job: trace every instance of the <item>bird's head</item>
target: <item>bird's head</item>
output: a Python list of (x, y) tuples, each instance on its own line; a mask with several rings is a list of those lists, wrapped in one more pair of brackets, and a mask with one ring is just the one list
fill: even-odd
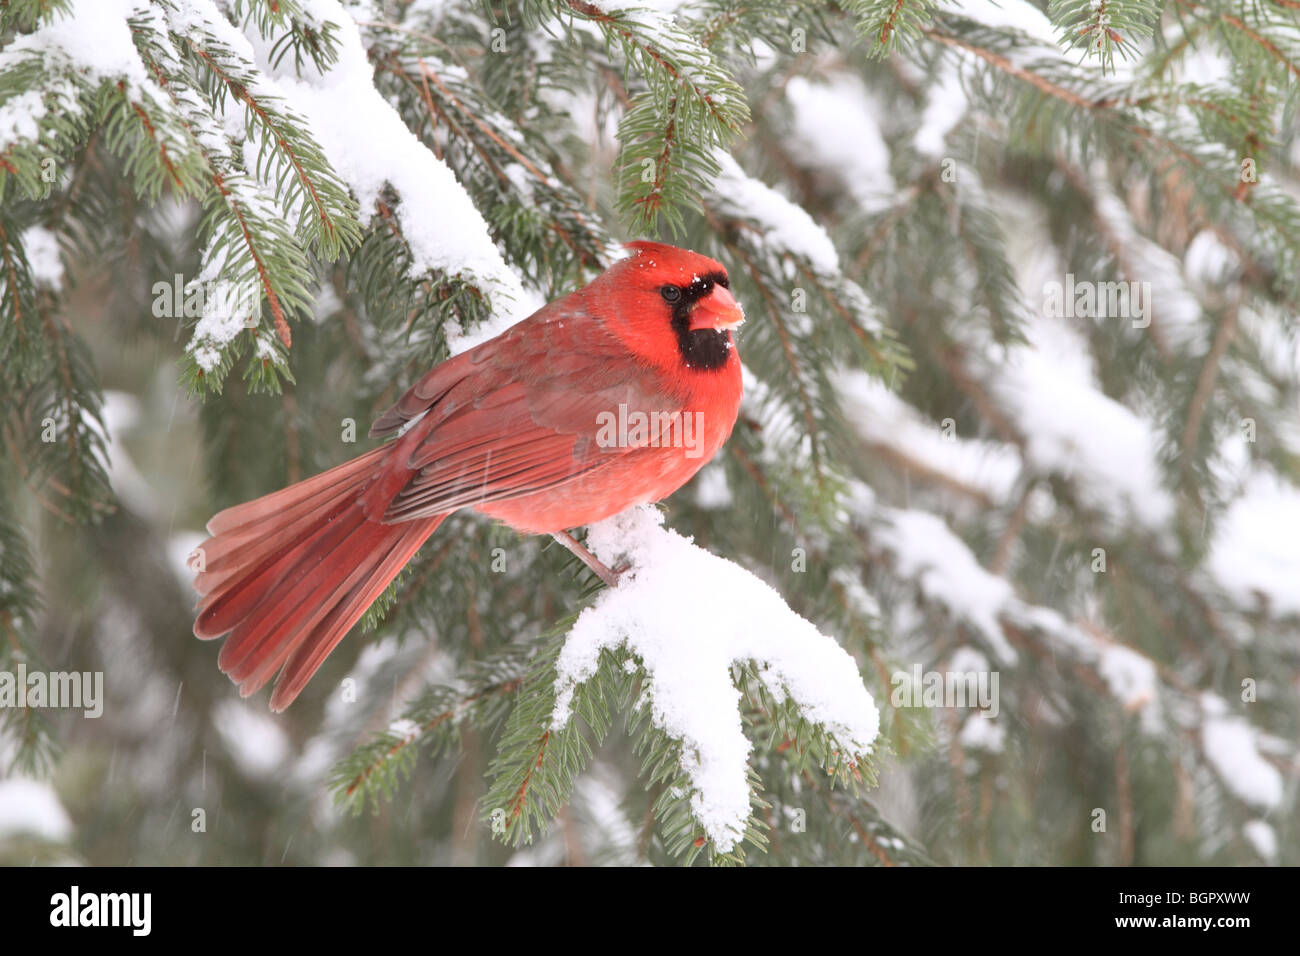
[(706, 256), (661, 243), (642, 241), (625, 244), (633, 254), (617, 263), (606, 273), (618, 293), (620, 317), (628, 330), (639, 338), (673, 343), (679, 359), (692, 369), (709, 370), (724, 366), (735, 348), (730, 333), (744, 321), (743, 311), (731, 292), (727, 272), (721, 264)]

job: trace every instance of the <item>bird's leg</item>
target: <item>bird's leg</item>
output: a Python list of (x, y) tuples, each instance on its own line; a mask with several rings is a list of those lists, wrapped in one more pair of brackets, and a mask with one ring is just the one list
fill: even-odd
[(553, 538), (581, 560), (611, 588), (616, 587), (622, 572), (626, 567), (613, 571), (597, 558), (581, 543), (566, 531), (552, 532)]

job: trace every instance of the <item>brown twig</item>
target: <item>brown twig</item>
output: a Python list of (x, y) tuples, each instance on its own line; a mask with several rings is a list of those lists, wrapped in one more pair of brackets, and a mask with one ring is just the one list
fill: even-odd
[(1213, 391), (1221, 361), (1235, 335), (1239, 314), (1238, 308), (1233, 307), (1228, 309), (1219, 324), (1211, 347), (1204, 360), (1190, 404), (1182, 441), (1184, 467), (1190, 467), (1191, 458), (1199, 436), (1203, 419), (1210, 396)]

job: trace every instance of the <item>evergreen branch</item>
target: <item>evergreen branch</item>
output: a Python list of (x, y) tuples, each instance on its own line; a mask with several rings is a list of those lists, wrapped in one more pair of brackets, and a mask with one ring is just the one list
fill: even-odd
[[(157, 142), (160, 162), (166, 171), (170, 180), (177, 189), (183, 191), (186, 185), (169, 157), (167, 144), (160, 141), (156, 129), (147, 112), (140, 104), (132, 102), (128, 105), (139, 119), (147, 134), (148, 138)], [(126, 90), (125, 83), (119, 82), (118, 88), (125, 96)]]
[(232, 190), (221, 173), (214, 173), (213, 182), (236, 221), (245, 246), (256, 270), (257, 276), (270, 307), (277, 332), (286, 350), (291, 347), (291, 335), (285, 316), (285, 311), (276, 292), (266, 261), (259, 251), (250, 227), (248, 210), (236, 199)]
[(788, 367), (789, 380), (794, 382), (807, 432), (811, 443), (813, 464), (819, 477), (823, 469), (821, 435), (814, 410), (814, 404), (782, 310), (776, 303), (773, 293), (761, 272), (748, 252), (734, 244), (730, 247), (741, 257), (755, 285), (759, 290), (779, 340), (782, 354)]
[(41, 606), (31, 554), (26, 538), (12, 511), (15, 494), (7, 471), (0, 476), (5, 482), (6, 494), (0, 497), (0, 639), (0, 661), (7, 664), (16, 656), (23, 653), (27, 635), (31, 630)]
[[(71, 522), (89, 521), (108, 509), (113, 498), (105, 470), (106, 455), (104, 425), (99, 412), (102, 399), (84, 346), (52, 318), (53, 296), (38, 290), (14, 222), (0, 215), (0, 335), (0, 344), (7, 358), (0, 375), (0, 395), (21, 421), (16, 430), (5, 437), (34, 490), (48, 484), (64, 498), (63, 507), (48, 505), (51, 511)], [(23, 463), (20, 446), (27, 445), (34, 463), (29, 472)]]
[(102, 401), (84, 346), (66, 330), (59, 327), (47, 312), (41, 315), (43, 329), (56, 363), (57, 373), (54, 386), (43, 405), (38, 402), (33, 408), (44, 426), (53, 423), (57, 441), (32, 443), (36, 453), (37, 471), (53, 477), (65, 499), (69, 513), (79, 521), (86, 521), (112, 509), (113, 496), (105, 468), (107, 457), (104, 438), (106, 431), (100, 412)]
[(1103, 108), (1108, 104), (1084, 96), (1053, 81), (1040, 73), (1015, 64), (1009, 57), (973, 43), (948, 34), (936, 28), (928, 28), (922, 31), (924, 35), (938, 43), (973, 54), (999, 70), (1034, 87), (1044, 94), (1053, 97), (1079, 109), (1090, 110)]
[(734, 441), (728, 444), (729, 452), (740, 462), (742, 467), (777, 512), (781, 514), (789, 526), (798, 534), (800, 525), (798, 517), (794, 511), (774, 489), (772, 484), (761, 468), (745, 450), (740, 442)]
[[(205, 166), (207, 186), (195, 191), (204, 198), (205, 212), (203, 231), (207, 238), (205, 275), (236, 275), (236, 285), (252, 278), (269, 304), (279, 340), (287, 350), (292, 341), (287, 321), (288, 310), (303, 311), (310, 305), (304, 285), (311, 279), (305, 253), (289, 233), (282, 219), (273, 213), (259, 186), (235, 166), (229, 145), (208, 111), (210, 106), (175, 75), (164, 86), (192, 148), (188, 152)], [(210, 338), (201, 327), (189, 349), (197, 364), (188, 374), (189, 386), (220, 389), (222, 380), (235, 356), (227, 348), (235, 339)], [(261, 345), (250, 370), (265, 368), (272, 356), (283, 371), (283, 358)], [(154, 54), (160, 47), (143, 51), (143, 60), (157, 76), (168, 75)], [(251, 316), (245, 319), (244, 328), (253, 328)], [(232, 247), (242, 247), (242, 252), (231, 252)]]
[[(1272, 40), (1262, 35), (1255, 29), (1245, 23), (1240, 17), (1224, 12), (1218, 12), (1219, 20), (1239, 32), (1275, 60), (1292, 76), (1300, 79), (1300, 65)], [(1180, 6), (1193, 10), (1199, 9), (1201, 5), (1191, 0), (1176, 0)]]
[(0, 142), (0, 197), (8, 203), (12, 185), (32, 199), (46, 198), (57, 178), (59, 165), (67, 160), (88, 134), (95, 117), (101, 109), (102, 94), (107, 85), (79, 73), (74, 67), (52, 51), (6, 49), (0, 52), (0, 110), (13, 119), (6, 123), (8, 142)]
[(543, 0), (538, 4), (557, 16), (562, 9), (593, 23), (601, 30), (609, 45), (618, 45), (626, 61), (636, 67), (647, 89), (633, 97), (618, 129), (623, 150), (619, 170), (618, 210), (630, 221), (633, 232), (649, 232), (662, 215), (676, 231), (683, 225), (678, 206), (695, 202), (720, 170), (712, 150), (727, 147), (749, 117), (743, 90), (716, 60), (702, 40), (662, 16), (635, 6), (610, 12), (584, 0)]
[(657, 46), (651, 42), (637, 28), (641, 26), (628, 18), (612, 14), (585, 0), (563, 0), (572, 11), (595, 23), (603, 29), (636, 48), (688, 91), (720, 125), (734, 127), (733, 114), (719, 103), (719, 90), (710, 89), (690, 75), (689, 61), (665, 47)]
[(1112, 69), (1115, 51), (1125, 58), (1137, 52), (1139, 43), (1151, 36), (1154, 25), (1159, 18), (1160, 6), (1155, 0), (1049, 0), (1048, 16), (1061, 32), (1061, 40), (1070, 47), (1085, 49), (1089, 55), (1099, 59), (1104, 69)]
[[(200, 28), (193, 28), (181, 38), (190, 54), (221, 83), (221, 91), (215, 100), (219, 106), (227, 94), (243, 105), (267, 139), (259, 153), (257, 175), (262, 179), (275, 182), (285, 206), (292, 206), (296, 195), (301, 195), (299, 231), (304, 241), (319, 248), (322, 256), (329, 260), (355, 247), (360, 239), (361, 228), (356, 202), (334, 172), (301, 118), (279, 103), (274, 95), (259, 89), (263, 82), (253, 65), (246, 62), (227, 46)], [(272, 162), (281, 165), (282, 173), (276, 176), (263, 166)], [(284, 189), (285, 175), (291, 171), (295, 183), (290, 189)]]
[(295, 68), (301, 75), (306, 60), (310, 60), (317, 71), (324, 73), (338, 61), (338, 25), (330, 21), (320, 21), (297, 0), (234, 0), (232, 11), (236, 21), (247, 19), (252, 22), (263, 38), (273, 41), (269, 59), (273, 67), (278, 67), (290, 50), (294, 53)]
[(369, 803), (377, 813), (382, 800), (390, 800), (398, 784), (409, 775), (414, 765), (416, 746), (425, 745), (434, 753), (452, 745), (461, 727), (468, 724), (481, 727), (496, 722), (506, 699), (518, 692), (524, 684), (520, 655), (513, 649), (503, 657), (475, 666), (458, 685), (430, 687), (406, 710), (400, 719), (369, 743), (351, 754), (335, 768), (331, 776), (330, 788), (334, 791), (336, 803), (358, 813)]
[(27, 32), (35, 29), (42, 23), (51, 21), (57, 15), (68, 14), (68, 0), (0, 0), (0, 35), (12, 29), (21, 32)]
[(1220, 321), (1211, 347), (1204, 360), (1186, 418), (1186, 423), (1182, 439), (1182, 449), (1185, 462), (1189, 462), (1200, 435), (1205, 410), (1216, 381), (1220, 364), (1236, 332), (1239, 309), (1234, 307), (1229, 309)]
[[(441, 119), (452, 136), (468, 144), (495, 178), (500, 189), (515, 193), (519, 186), (506, 170), (507, 163), (516, 163), (535, 184), (526, 197), (546, 212), (542, 227), (558, 236), (575, 258), (580, 268), (599, 268), (612, 251), (614, 243), (600, 224), (587, 212), (577, 194), (559, 180), (542, 157), (525, 152), (525, 137), (489, 103), (481, 101), (479, 92), (453, 78), (460, 73), (439, 62), (431, 62), (427, 52), (401, 56), (397, 51), (375, 58), (379, 67), (401, 81), (406, 89), (422, 103), (435, 125)], [(538, 236), (530, 229), (511, 243), (523, 258), (533, 258)], [(501, 208), (502, 216), (492, 215), (497, 223), (507, 212)]]
[(951, 219), (973, 272), (974, 296), (984, 301), (987, 318), (996, 342), (1001, 345), (1024, 341), (1024, 331), (1027, 315), (1011, 264), (1007, 256), (1005, 238), (987, 203), (976, 173), (972, 170), (966, 170), (967, 175), (958, 175), (957, 190), (949, 191), (938, 190), (936, 194), (952, 214)]
[(936, 5), (936, 0), (837, 0), (838, 4), (855, 19), (855, 30), (867, 43), (868, 56), (884, 57), (904, 49), (918, 38)]
[(6, 368), (6, 378), (11, 374), (22, 375), (22, 369), (30, 363), (21, 360), (27, 350), (27, 315), (35, 313), (35, 285), (12, 222), (0, 215), (0, 258), (3, 264), (3, 282), (0, 287), (0, 343), (6, 355), (14, 356), (13, 366)]
[[(553, 636), (523, 683), (488, 772), (491, 782), (483, 803), (483, 816), (499, 839), (516, 846), (531, 842), (554, 819), (572, 792), (575, 779), (590, 757), (589, 732), (596, 745), (604, 738), (612, 721), (608, 703), (629, 683), (620, 666), (607, 666), (614, 658), (606, 652), (596, 676), (575, 691), (573, 706), (578, 719), (571, 719), (561, 728), (554, 728), (552, 718), (556, 697), (556, 662), (564, 640)], [(570, 627), (576, 615), (556, 627), (558, 634)], [(580, 727), (585, 722), (587, 733)]]

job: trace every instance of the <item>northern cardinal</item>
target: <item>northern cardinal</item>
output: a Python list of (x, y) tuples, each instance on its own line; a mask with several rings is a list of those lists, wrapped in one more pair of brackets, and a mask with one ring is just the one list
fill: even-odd
[(280, 672), (270, 702), (274, 712), (289, 706), (337, 644), (449, 514), (468, 507), (526, 533), (551, 533), (581, 556), (595, 562), (565, 530), (591, 524), (639, 503), (661, 500), (686, 483), (726, 442), (736, 419), (742, 392), (741, 369), (731, 332), (744, 320), (722, 265), (707, 257), (660, 243), (629, 242), (631, 253), (586, 286), (558, 299), (494, 338), (431, 369), (373, 424), (370, 437), (398, 434), (396, 439), (316, 476), (217, 514), (208, 524), (194, 585), (200, 596), (194, 632), (202, 640), (228, 635), (218, 663), (248, 697)]

